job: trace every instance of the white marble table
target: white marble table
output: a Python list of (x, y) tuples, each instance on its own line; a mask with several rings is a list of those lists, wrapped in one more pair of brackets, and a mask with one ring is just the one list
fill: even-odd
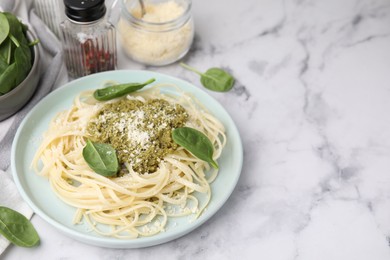
[[(102, 248), (86, 245), (66, 237), (35, 215), (32, 220), (41, 237), (41, 245), (33, 250), (11, 246), (1, 257), (7, 259), (88, 259), (167, 259), (194, 259), (343, 260), (390, 260), (390, 15), (390, 1), (328, 0), (305, 1), (255, 0), (194, 0), (193, 11), (196, 22), (196, 40), (185, 62), (204, 70), (213, 66), (224, 67), (233, 73), (237, 80), (234, 90), (224, 94), (208, 92), (221, 102), (237, 124), (242, 137), (245, 153), (242, 174), (236, 189), (221, 210), (200, 228), (177, 240), (149, 248), (124, 250)], [(200, 87), (197, 76), (181, 68), (178, 64), (157, 68), (134, 64), (121, 55), (118, 67), (129, 69), (149, 69), (185, 79)]]

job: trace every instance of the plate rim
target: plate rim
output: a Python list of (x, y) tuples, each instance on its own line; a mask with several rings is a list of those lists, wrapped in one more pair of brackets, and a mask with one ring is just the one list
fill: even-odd
[[(70, 81), (63, 84), (41, 99), (29, 112), (22, 121), (17, 130), (12, 143), (11, 154), (11, 169), (13, 178), (16, 186), (22, 198), (33, 210), (40, 217), (56, 229), (66, 236), (74, 239), (86, 244), (110, 248), (140, 248), (152, 246), (165, 243), (171, 241), (187, 234), (198, 228), (218, 212), (225, 204), (233, 192), (241, 175), (243, 162), (243, 147), (241, 137), (237, 127), (229, 113), (226, 110), (215, 98), (202, 89), (185, 80), (162, 73), (145, 70), (127, 70), (122, 70), (108, 71), (94, 74)], [(41, 208), (34, 203), (22, 186), (19, 175), (16, 168), (16, 155), (21, 133), (31, 118), (41, 106), (45, 106), (45, 104), (60, 93), (68, 88), (75, 88), (78, 83), (90, 80), (92, 78), (104, 77), (113, 74), (125, 74), (123, 73), (136, 74), (149, 74), (168, 79), (175, 82), (182, 83), (194, 89), (202, 95), (206, 95), (226, 114), (227, 118), (231, 123), (228, 128), (236, 134), (236, 141), (239, 147), (234, 147), (239, 155), (239, 158), (235, 158), (238, 171), (232, 181), (233, 185), (225, 193), (223, 198), (211, 213), (207, 210), (201, 214), (203, 217), (197, 219), (185, 228), (180, 229), (175, 232), (163, 232), (159, 233), (160, 237), (156, 239), (155, 236), (137, 238), (135, 239), (116, 239), (111, 237), (97, 236), (88, 236), (87, 232), (83, 233), (77, 230), (68, 227), (47, 215)], [(72, 101), (74, 97), (67, 97), (66, 100)], [(79, 91), (88, 89), (84, 88)]]

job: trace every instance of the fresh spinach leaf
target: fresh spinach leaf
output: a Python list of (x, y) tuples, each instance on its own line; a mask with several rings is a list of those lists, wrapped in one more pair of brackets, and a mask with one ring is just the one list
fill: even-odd
[(94, 98), (100, 101), (105, 101), (113, 99), (119, 97), (123, 96), (129, 93), (134, 92), (155, 81), (155, 79), (153, 78), (143, 83), (129, 83), (110, 86), (105, 88), (99, 89), (94, 92)]
[(26, 37), (24, 27), (25, 29), (25, 25), (14, 15), (12, 13), (4, 12), (3, 14), (5, 15), (8, 21), (10, 29), (9, 30), (9, 35), (11, 35), (16, 39), (17, 39), (20, 44), (28, 44), (28, 41)]
[(0, 93), (3, 94), (7, 93), (24, 80), (28, 74), (32, 66), (31, 61), (31, 53), (29, 48), (25, 45), (21, 45), (15, 49), (14, 56), (15, 62), (6, 68), (0, 76)]
[(9, 34), (9, 37), (14, 44), (14, 46), (15, 44), (17, 48), (18, 46), (19, 48), (20, 44), (17, 38), (16, 38), (11, 34)]
[(8, 38), (4, 40), (2, 44), (0, 44), (0, 59), (1, 59), (8, 64), (12, 64), (10, 63), (14, 61), (11, 60), (12, 56), (12, 41)]
[(17, 67), (18, 73), (16, 80), (16, 86), (24, 80), (27, 76), (32, 66), (31, 61), (31, 52), (28, 46), (24, 45), (20, 45), (15, 51), (14, 55), (15, 57), (15, 62)]
[(196, 157), (211, 164), (214, 168), (218, 169), (218, 164), (212, 158), (214, 150), (211, 142), (206, 135), (199, 131), (195, 129), (188, 127), (182, 127), (172, 130), (172, 137), (173, 141), (184, 148)]
[(18, 71), (16, 63), (13, 63), (9, 66), (8, 66), (0, 76), (0, 92), (1, 94), (5, 94), (15, 87), (18, 73)]
[(36, 45), (41, 42), (39, 41), (41, 40), (37, 39), (33, 41), (28, 44), (29, 47), (31, 47)]
[(11, 242), (16, 245), (24, 247), (32, 247), (38, 245), (40, 240), (39, 236), (34, 227), (28, 219), (23, 215), (16, 211), (6, 207), (0, 206), (0, 234), (2, 235)]
[(187, 69), (196, 73), (201, 76), (200, 80), (203, 86), (210, 90), (220, 92), (226, 92), (232, 89), (234, 85), (235, 80), (234, 77), (224, 70), (219, 68), (212, 68), (208, 69), (205, 73), (203, 73), (192, 67), (184, 63), (181, 63), (181, 67), (182, 66)]
[(2, 13), (0, 13), (0, 45), (8, 36), (8, 35), (10, 28), (7, 17)]
[(119, 165), (118, 160), (115, 149), (110, 145), (108, 144), (91, 142), (90, 140), (87, 140), (87, 144), (83, 149), (82, 153), (85, 160), (92, 170), (101, 175), (107, 177), (112, 177), (116, 176), (119, 169)]
[(4, 60), (0, 58), (0, 75), (8, 68), (8, 64)]

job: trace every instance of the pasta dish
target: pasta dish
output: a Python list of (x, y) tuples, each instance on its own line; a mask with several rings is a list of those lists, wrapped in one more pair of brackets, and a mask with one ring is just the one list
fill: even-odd
[[(33, 159), (32, 166), (39, 175), (47, 177), (52, 189), (61, 200), (77, 209), (73, 220), (73, 224), (88, 223), (92, 230), (101, 235), (127, 239), (154, 235), (164, 231), (170, 218), (192, 215), (196, 218), (205, 210), (212, 196), (211, 184), (218, 174), (218, 168), (213, 167), (209, 162), (200, 159), (183, 147), (172, 140), (172, 131), (178, 128), (187, 127), (198, 130), (210, 140), (213, 148), (212, 158), (217, 161), (226, 142), (225, 129), (221, 122), (216, 118), (193, 96), (180, 90), (177, 86), (169, 84), (157, 84), (149, 88), (106, 101), (98, 101), (93, 97), (93, 90), (83, 91), (76, 97), (68, 110), (59, 113), (53, 118)], [(89, 141), (108, 144), (114, 148), (119, 162), (119, 169), (115, 176), (105, 176), (94, 171), (87, 162), (83, 152)], [(198, 193), (207, 197), (206, 201), (198, 200)]]

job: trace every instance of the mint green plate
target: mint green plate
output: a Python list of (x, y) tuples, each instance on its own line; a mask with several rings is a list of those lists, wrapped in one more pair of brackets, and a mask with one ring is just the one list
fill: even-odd
[[(68, 236), (85, 243), (103, 247), (116, 248), (140, 248), (164, 243), (180, 237), (190, 232), (204, 223), (219, 210), (229, 197), (237, 184), (241, 171), (243, 159), (243, 149), (239, 133), (232, 119), (221, 105), (204, 91), (182, 80), (162, 74), (146, 71), (118, 70), (95, 74), (75, 80), (52, 92), (33, 108), (23, 121), (17, 131), (13, 144), (11, 154), (11, 164), (14, 181), (23, 198), (39, 216), (63, 233)], [(101, 88), (106, 81), (113, 80), (119, 83), (134, 82), (143, 82), (152, 77), (156, 78), (156, 83), (174, 83), (185, 91), (192, 93), (225, 125), (227, 136), (227, 143), (219, 160), (220, 172), (217, 178), (211, 185), (212, 193), (211, 201), (206, 209), (199, 218), (188, 217), (170, 218), (165, 231), (151, 237), (142, 237), (131, 240), (125, 240), (101, 236), (91, 231), (87, 224), (72, 225), (72, 220), (76, 209), (67, 205), (58, 198), (51, 189), (47, 178), (39, 176), (29, 167), (42, 138), (43, 133), (47, 130), (50, 120), (59, 112), (69, 108), (75, 96), (83, 90)], [(200, 201), (205, 199), (198, 193)]]

